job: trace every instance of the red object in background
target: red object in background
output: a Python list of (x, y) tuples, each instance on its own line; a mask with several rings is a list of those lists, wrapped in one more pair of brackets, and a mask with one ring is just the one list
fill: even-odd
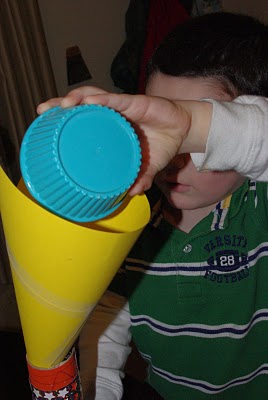
[(147, 32), (141, 63), (138, 89), (139, 93), (144, 93), (145, 89), (145, 73), (147, 64), (156, 49), (160, 44), (168, 33), (177, 25), (184, 22), (190, 18), (189, 14), (185, 10), (178, 0), (151, 0), (147, 24)]

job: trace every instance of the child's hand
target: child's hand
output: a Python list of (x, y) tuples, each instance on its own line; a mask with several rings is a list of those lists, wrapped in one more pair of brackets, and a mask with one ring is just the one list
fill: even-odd
[(139, 138), (142, 150), (142, 166), (138, 178), (128, 193), (131, 195), (139, 194), (148, 189), (149, 189), (156, 174), (166, 166), (179, 151), (182, 144), (182, 148), (183, 152), (189, 151), (189, 148), (193, 148), (193, 151), (200, 151), (199, 144), (199, 139), (196, 140), (196, 130), (194, 124), (199, 130), (203, 129), (208, 130), (208, 126), (204, 125), (204, 129), (200, 125), (200, 114), (203, 121), (205, 116), (204, 109), (208, 103), (185, 101), (174, 102), (163, 98), (138, 95), (117, 94), (105, 92), (104, 90), (92, 87), (83, 87), (72, 91), (65, 97), (56, 99), (52, 99), (40, 105), (37, 110), (41, 113), (52, 107), (59, 105), (63, 107), (69, 107), (81, 104), (100, 104), (116, 110), (122, 114), (133, 126)]
[(40, 104), (37, 108), (37, 114), (41, 114), (51, 108), (58, 106), (60, 106), (64, 108), (71, 107), (78, 105), (83, 104), (86, 97), (90, 95), (95, 95), (97, 94), (108, 93), (102, 89), (94, 87), (89, 86), (85, 86), (71, 91), (64, 97), (52, 98), (45, 102)]

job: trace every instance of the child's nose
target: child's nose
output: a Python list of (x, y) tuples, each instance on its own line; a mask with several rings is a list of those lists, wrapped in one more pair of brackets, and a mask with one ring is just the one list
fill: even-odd
[(168, 165), (165, 169), (166, 176), (167, 175), (172, 175), (177, 173), (178, 171), (186, 166), (188, 159), (186, 154), (177, 154), (173, 159)]
[(189, 159), (188, 154), (180, 154), (174, 157), (174, 166), (175, 166), (180, 169), (184, 167), (187, 163)]

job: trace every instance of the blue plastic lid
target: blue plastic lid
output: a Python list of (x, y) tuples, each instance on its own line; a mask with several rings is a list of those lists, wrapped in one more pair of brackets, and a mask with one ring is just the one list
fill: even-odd
[(127, 191), (134, 182), (138, 174), (141, 162), (141, 154), (139, 142), (136, 133), (127, 120), (114, 110), (97, 105), (81, 105), (72, 108), (64, 109), (58, 107), (51, 109), (40, 116), (31, 124), (26, 133), (23, 140), (20, 153), (20, 161), (22, 176), (29, 191), (38, 202), (54, 213), (71, 220), (81, 222), (93, 221), (109, 215), (119, 207)]

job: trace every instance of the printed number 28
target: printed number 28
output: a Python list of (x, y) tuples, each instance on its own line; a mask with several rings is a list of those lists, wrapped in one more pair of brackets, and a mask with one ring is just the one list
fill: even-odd
[(223, 266), (231, 266), (235, 265), (235, 259), (234, 255), (223, 255), (219, 257), (220, 265)]

